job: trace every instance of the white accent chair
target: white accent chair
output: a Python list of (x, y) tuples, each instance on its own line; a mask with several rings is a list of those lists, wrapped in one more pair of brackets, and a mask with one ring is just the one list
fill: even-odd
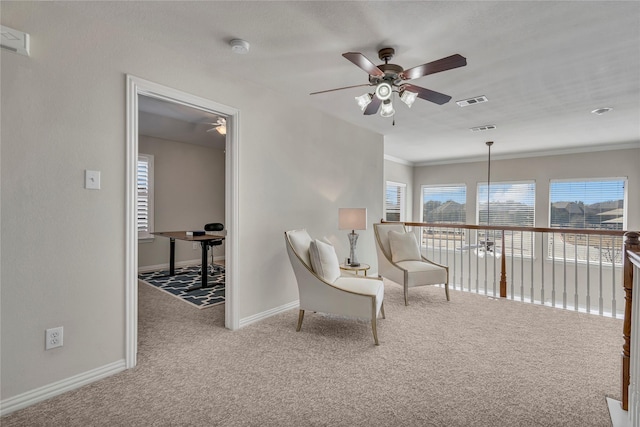
[[(422, 256), (418, 246), (416, 255), (412, 259), (398, 260), (394, 261), (389, 234), (390, 232), (403, 233), (407, 232), (404, 224), (398, 223), (379, 223), (374, 225), (374, 234), (375, 234), (379, 276), (381, 276), (404, 286), (404, 293), (405, 305), (408, 305), (408, 289), (412, 287), (428, 285), (444, 284), (447, 302), (450, 300), (448, 279), (449, 275), (448, 271), (448, 267), (434, 262)], [(417, 242), (413, 236), (416, 246)], [(395, 251), (399, 252), (397, 246)], [(408, 258), (406, 256), (398, 258)]]
[(296, 330), (300, 332), (305, 310), (339, 315), (370, 320), (374, 337), (375, 345), (379, 345), (377, 334), (376, 321), (379, 313), (385, 318), (383, 302), (384, 292), (384, 284), (381, 279), (352, 276), (340, 276), (339, 261), (332, 246), (325, 244), (325, 246), (332, 255), (325, 258), (324, 262), (329, 262), (329, 266), (325, 265), (323, 270), (337, 271), (335, 277), (327, 279), (320, 276), (327, 271), (316, 272), (312, 266), (315, 262), (318, 271), (323, 269), (317, 266), (317, 261), (312, 262), (312, 257), (317, 255), (312, 246), (323, 246), (318, 241), (311, 238), (305, 229), (285, 231), (285, 237), (287, 252), (297, 280), (300, 301), (298, 322)]

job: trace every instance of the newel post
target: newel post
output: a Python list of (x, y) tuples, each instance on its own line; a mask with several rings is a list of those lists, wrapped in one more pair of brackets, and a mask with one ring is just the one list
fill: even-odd
[(632, 293), (633, 275), (633, 264), (627, 255), (627, 251), (640, 252), (640, 233), (636, 232), (628, 232), (624, 234), (623, 257), (623, 283), (625, 295), (625, 305), (623, 327), (623, 333), (622, 366), (622, 410), (628, 410), (628, 393), (630, 378), (630, 348), (631, 326)]

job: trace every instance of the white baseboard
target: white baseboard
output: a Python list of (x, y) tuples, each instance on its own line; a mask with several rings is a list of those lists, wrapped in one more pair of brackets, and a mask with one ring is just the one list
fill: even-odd
[(299, 300), (296, 300), (281, 306), (247, 317), (240, 320), (239, 325), (240, 328), (262, 320), (286, 311), (290, 310), (299, 306)]
[(628, 412), (622, 409), (622, 404), (620, 401), (607, 397), (606, 398), (613, 427), (630, 427)]
[(50, 398), (99, 380), (126, 370), (125, 359), (120, 360), (84, 373), (79, 374), (62, 380), (15, 396), (4, 400), (0, 401), (0, 416), (6, 415), (17, 410), (22, 409)]
[[(160, 264), (138, 267), (138, 273), (143, 273), (160, 270), (166, 269), (167, 271), (169, 268), (169, 263)], [(201, 258), (192, 260), (180, 261), (175, 263), (175, 267), (179, 268), (184, 267), (192, 266), (201, 264)], [(225, 260), (225, 256), (224, 255), (220, 256), (215, 256), (213, 261), (218, 261)]]

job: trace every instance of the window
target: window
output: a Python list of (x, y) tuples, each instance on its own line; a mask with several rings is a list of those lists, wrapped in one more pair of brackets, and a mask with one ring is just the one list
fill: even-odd
[[(476, 219), (478, 225), (530, 227), (534, 227), (535, 223), (534, 211), (535, 207), (535, 181), (522, 181), (515, 182), (479, 183), (477, 192)], [(524, 257), (532, 257), (534, 253), (534, 233), (526, 231), (506, 231), (502, 232), (493, 230), (484, 231), (480, 230), (477, 236), (478, 244), (480, 249), (478, 253), (482, 252), (497, 255), (501, 253), (503, 244), (502, 237), (504, 235), (505, 256)]]
[(390, 221), (405, 221), (406, 199), (406, 184), (387, 181), (386, 186), (385, 213), (385, 220)]
[[(422, 186), (422, 222), (431, 223), (447, 223), (462, 224), (466, 223), (466, 184), (450, 184), (452, 185)], [(431, 227), (422, 229), (422, 244), (429, 248), (443, 250), (452, 250), (462, 247), (466, 237), (465, 230), (458, 228), (450, 228)]]
[(625, 211), (625, 195), (626, 179), (614, 178), (610, 179), (588, 180), (550, 180), (550, 227), (559, 227), (589, 229), (600, 229), (623, 230), (626, 222)]
[(422, 222), (431, 223), (455, 223), (464, 224), (466, 221), (466, 185), (462, 184), (457, 184), (453, 185), (429, 186), (422, 186)]
[[(626, 225), (626, 217), (625, 213), (627, 180), (623, 178), (603, 178), (599, 179), (565, 180), (550, 180), (549, 224), (553, 228), (593, 229), (608, 230), (624, 230)], [(611, 264), (620, 264), (622, 260), (621, 252), (622, 240), (620, 236), (596, 236), (584, 234), (568, 233), (554, 233), (549, 236), (548, 252), (550, 258), (565, 259), (576, 262)]]
[[(525, 182), (502, 182), (490, 183), (489, 187), (486, 183), (478, 183), (476, 219), (478, 225), (507, 226), (534, 227), (535, 183), (532, 181)], [(489, 188), (490, 194), (487, 194)]]
[(153, 239), (153, 235), (150, 234), (153, 230), (153, 155), (143, 154), (139, 154), (137, 164), (137, 216), (138, 240), (147, 239)]

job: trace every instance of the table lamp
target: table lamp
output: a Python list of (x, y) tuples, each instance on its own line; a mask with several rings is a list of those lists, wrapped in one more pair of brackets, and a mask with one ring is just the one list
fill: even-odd
[(367, 212), (366, 208), (339, 208), (339, 230), (351, 230), (351, 234), (348, 234), (350, 245), (350, 266), (355, 267), (359, 266), (360, 264), (357, 259), (355, 251), (358, 237), (358, 235), (355, 230), (367, 230)]

